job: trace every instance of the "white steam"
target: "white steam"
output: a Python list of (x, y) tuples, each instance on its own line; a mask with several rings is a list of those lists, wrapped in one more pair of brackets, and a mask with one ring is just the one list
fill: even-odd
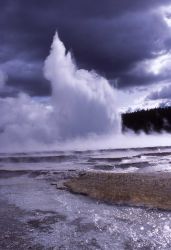
[[(142, 147), (145, 146), (165, 146), (171, 145), (171, 135), (164, 134), (160, 135), (138, 135), (130, 134), (126, 136), (120, 133), (120, 118), (117, 112), (116, 97), (116, 91), (111, 87), (106, 79), (98, 75), (94, 72), (89, 72), (85, 70), (78, 70), (72, 58), (70, 53), (67, 53), (63, 44), (59, 39), (57, 33), (54, 38), (50, 54), (46, 60), (44, 70), (45, 76), (51, 83), (53, 93), (51, 99), (45, 102), (37, 98), (32, 98), (25, 94), (21, 94), (16, 98), (0, 98), (0, 152), (9, 151), (60, 150), (75, 149), (82, 150), (86, 149), (117, 148)], [(0, 85), (3, 86), (4, 82), (4, 75), (0, 74)]]
[(41, 147), (47, 145), (57, 145), (65, 140), (96, 135), (100, 135), (113, 132), (119, 133), (120, 129), (120, 118), (116, 111), (115, 90), (111, 87), (106, 79), (98, 75), (94, 72), (89, 72), (85, 70), (78, 70), (69, 52), (67, 54), (63, 44), (56, 33), (53, 42), (50, 54), (46, 60), (44, 70), (46, 78), (51, 82), (52, 88), (52, 97), (48, 104), (43, 103), (24, 94), (20, 94), (17, 98), (0, 98), (0, 152), (7, 149), (14, 150), (18, 147), (34, 148), (34, 146)]
[(120, 126), (120, 120), (116, 110), (116, 91), (110, 85), (106, 79), (98, 75), (94, 72), (89, 72), (85, 70), (79, 70), (74, 63), (70, 52), (67, 53), (63, 44), (60, 40), (56, 32), (53, 42), (50, 54), (45, 62), (45, 76), (52, 83), (53, 101), (53, 105), (55, 109), (56, 128), (57, 127), (59, 136), (63, 139), (81, 136), (86, 136), (90, 134), (102, 134), (112, 132), (119, 132)]
[(24, 94), (20, 94), (17, 98), (0, 98), (0, 118), (1, 116), (0, 123), (0, 151), (8, 150), (9, 149), (14, 151), (18, 148), (27, 147), (27, 145), (31, 145), (36, 144), (41, 142), (41, 143), (45, 144), (52, 141), (53, 136), (52, 135), (52, 130), (50, 118), (52, 111), (51, 107), (47, 105), (38, 102), (34, 100), (30, 97)]

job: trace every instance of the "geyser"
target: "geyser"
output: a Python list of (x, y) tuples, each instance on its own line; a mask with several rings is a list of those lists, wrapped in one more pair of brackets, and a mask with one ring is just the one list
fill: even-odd
[(72, 57), (70, 52), (66, 53), (66, 49), (56, 33), (52, 45), (50, 53), (45, 62), (44, 71), (44, 75), (50, 82), (52, 86), (52, 97), (49, 98), (49, 102), (44, 103), (21, 92), (17, 97), (0, 98), (0, 151), (6, 151), (34, 149), (57, 148), (65, 141), (72, 141), (75, 139), (85, 138), (113, 133), (118, 133), (120, 130), (120, 117), (117, 112), (116, 101), (116, 91), (110, 85), (106, 79), (91, 71), (78, 69)]
[(56, 33), (52, 44), (51, 51), (45, 62), (44, 72), (47, 79), (51, 82), (52, 88), (52, 103), (54, 110), (53, 118), (56, 125), (58, 135), (58, 139), (66, 139), (78, 137), (84, 137), (93, 134), (99, 135), (112, 132), (118, 133), (120, 130), (120, 118), (117, 112), (116, 103), (116, 90), (109, 84), (107, 80), (93, 71), (89, 71), (81, 69), (78, 69), (72, 57), (70, 52), (66, 53), (66, 50), (57, 33)]
[(51, 82), (52, 88), (52, 97), (50, 97), (48, 102), (43, 102), (22, 93), (16, 98), (9, 97), (5, 98), (0, 98), (0, 151), (13, 151), (54, 150), (60, 150), (75, 149), (79, 150), (92, 149), (141, 147), (150, 146), (165, 146), (171, 145), (171, 135), (166, 134), (156, 135), (136, 135), (132, 133), (125, 135), (120, 134), (121, 126), (120, 116), (117, 111), (117, 91), (109, 83), (106, 79), (91, 71), (78, 69), (69, 51), (67, 54), (63, 44), (56, 33), (52, 45), (50, 53), (45, 62), (44, 71), (45, 77)]

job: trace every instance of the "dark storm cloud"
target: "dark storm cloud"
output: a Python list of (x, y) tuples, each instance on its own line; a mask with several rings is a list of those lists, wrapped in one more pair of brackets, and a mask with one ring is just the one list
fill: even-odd
[[(50, 46), (55, 30), (59, 30), (59, 36), (63, 41), (67, 49), (71, 50), (79, 67), (95, 70), (112, 81), (116, 79), (119, 87), (125, 87), (133, 85), (138, 85), (149, 84), (159, 80), (160, 76), (149, 75), (145, 74), (138, 74), (132, 71), (135, 66), (143, 60), (153, 58), (155, 54), (163, 50), (170, 50), (171, 46), (171, 40), (170, 31), (158, 13), (154, 11), (157, 7), (170, 4), (171, 0), (146, 0), (142, 1), (132, 0), (128, 1), (122, 0), (110, 0), (106, 1), (94, 0), (53, 0), (49, 1), (37, 0), (2, 0), (0, 4), (0, 66), (8, 75), (8, 79), (7, 84), (13, 87), (16, 91), (23, 90), (33, 95), (49, 95), (50, 89), (48, 82), (43, 79), (43, 74), (41, 69), (44, 60), (48, 54)], [(16, 65), (12, 64), (16, 60), (20, 62)], [(31, 71), (27, 71), (31, 64)]]
[[(32, 77), (28, 78), (18, 76), (12, 77), (7, 81), (7, 84), (11, 87), (15, 86), (15, 93), (20, 92), (18, 91), (23, 91), (28, 93), (29, 95), (33, 96), (37, 95), (42, 96), (50, 95), (51, 93), (51, 88), (49, 84), (41, 75), (38, 77), (33, 75)], [(14, 93), (12, 92), (8, 92), (10, 95)]]

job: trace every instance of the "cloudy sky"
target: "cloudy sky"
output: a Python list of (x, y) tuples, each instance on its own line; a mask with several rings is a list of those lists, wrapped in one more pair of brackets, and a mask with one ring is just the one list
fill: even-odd
[(0, 75), (0, 95), (2, 99), (11, 96), (15, 96), (22, 91), (33, 97), (46, 97), (51, 95), (51, 84), (43, 77), (43, 67), (44, 61), (49, 53), (50, 46), (55, 32), (57, 30), (60, 38), (63, 42), (67, 50), (71, 51), (76, 63), (79, 68), (94, 70), (109, 80), (111, 84), (115, 86), (120, 90), (128, 94), (128, 106), (140, 105), (133, 101), (137, 96), (143, 105), (148, 105), (149, 101), (154, 104), (170, 104), (171, 92), (171, 84), (170, 86), (171, 75), (171, 0), (145, 0), (141, 1), (133, 0), (126, 1), (122, 0), (48, 0), (1, 0), (0, 3)]

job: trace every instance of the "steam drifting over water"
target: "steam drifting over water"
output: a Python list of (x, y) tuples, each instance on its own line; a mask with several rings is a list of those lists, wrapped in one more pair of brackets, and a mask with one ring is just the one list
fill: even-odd
[(52, 45), (50, 53), (45, 62), (44, 71), (45, 77), (51, 82), (52, 90), (52, 96), (48, 102), (41, 102), (22, 93), (16, 98), (0, 98), (0, 151), (40, 150), (53, 149), (82, 149), (118, 148), (129, 147), (156, 146), (166, 146), (171, 145), (171, 135), (160, 135), (145, 136), (147, 135), (136, 136), (132, 134), (125, 136), (121, 134), (121, 123), (120, 116), (118, 112), (117, 101), (117, 91), (108, 82), (105, 78), (100, 76), (94, 72), (81, 69), (78, 69), (69, 51), (67, 54), (63, 44), (56, 33)]

